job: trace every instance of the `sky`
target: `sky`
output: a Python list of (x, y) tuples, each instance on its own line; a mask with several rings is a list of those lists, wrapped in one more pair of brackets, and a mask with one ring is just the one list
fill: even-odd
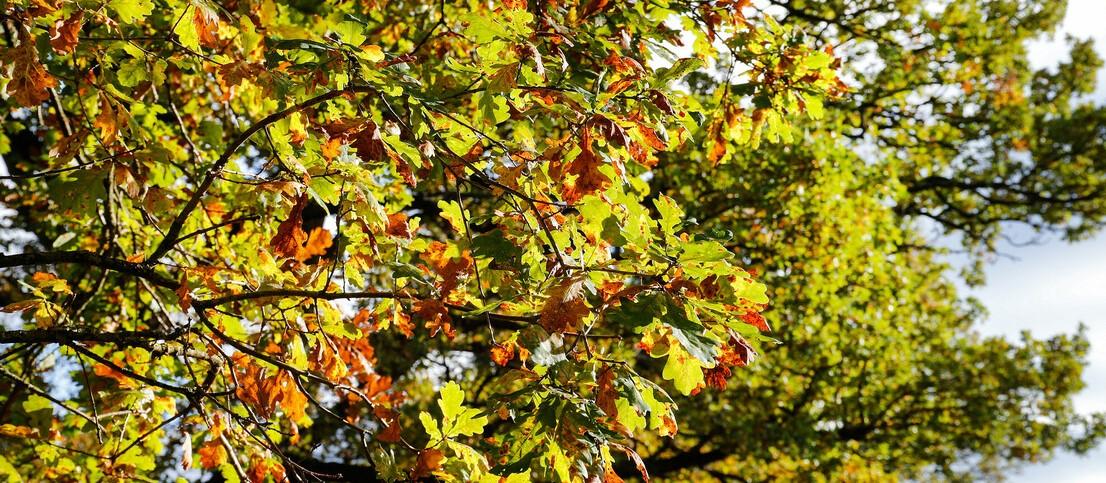
[[(1074, 332), (1080, 323), (1086, 324), (1091, 346), (1089, 364), (1084, 373), (1085, 389), (1075, 397), (1075, 408), (1081, 412), (1106, 411), (1106, 233), (1099, 233), (1094, 239), (1071, 244), (1056, 239), (1028, 247), (1004, 246), (1001, 251), (1015, 258), (999, 257), (986, 268), (987, 284), (977, 289), (966, 290), (966, 294), (977, 298), (989, 309), (990, 317), (978, 328), (983, 334), (1016, 337), (1023, 330), (1028, 330), (1038, 337)], [(1064, 36), (1069, 34), (1079, 38), (1094, 38), (1098, 54), (1106, 59), (1106, 0), (1069, 0), (1069, 8), (1061, 29), (1053, 39), (1044, 39), (1030, 44), (1030, 60), (1038, 67), (1050, 66), (1067, 57)], [(1061, 453), (1048, 463), (1030, 466), (1009, 477), (1009, 482), (1042, 483), (1106, 482), (1106, 445), (1085, 456)], [(1106, 68), (1099, 73), (1095, 99), (1100, 104), (1106, 104)]]

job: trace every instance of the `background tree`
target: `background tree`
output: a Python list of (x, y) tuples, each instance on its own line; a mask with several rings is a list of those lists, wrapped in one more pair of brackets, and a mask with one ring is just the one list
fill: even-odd
[[(740, 268), (723, 235), (698, 231), (674, 199), (649, 192), (649, 172), (665, 151), (693, 152), (708, 125), (744, 129), (743, 142), (792, 137), (789, 122), (843, 93), (832, 53), (810, 47), (789, 27), (745, 17), (746, 3), (480, 2), (341, 2), (114, 0), (105, 2), (33, 0), (4, 4), (4, 189), (12, 251), (1, 257), (7, 312), (20, 313), (0, 335), (4, 397), (0, 410), (0, 471), (15, 478), (62, 480), (168, 477), (194, 467), (230, 480), (425, 479), (487, 481), (620, 479), (613, 466), (627, 460), (644, 479), (647, 471), (634, 447), (648, 433), (671, 437), (679, 431), (672, 393), (688, 395), (724, 382), (764, 342), (766, 287)], [(738, 92), (705, 104), (680, 83), (692, 71), (717, 73), (719, 52), (764, 74)]]
[[(1038, 232), (1079, 240), (1098, 230), (1103, 223), (1104, 109), (1088, 101), (1101, 63), (1087, 41), (1072, 42), (1071, 56), (1054, 69), (1032, 71), (1026, 58), (1026, 41), (1052, 31), (1064, 15), (1064, 5), (1053, 2), (789, 2), (773, 2), (761, 13), (805, 31), (812, 46), (832, 46), (850, 88), (848, 95), (825, 106), (825, 118), (801, 124), (794, 144), (727, 150), (721, 164), (709, 171), (695, 168), (710, 157), (663, 156), (652, 180), (653, 190), (680, 200), (704, 230), (730, 230), (742, 262), (760, 272), (774, 301), (766, 315), (782, 343), (766, 352), (767, 361), (731, 380), (726, 391), (679, 403), (691, 430), (642, 450), (654, 475), (702, 475), (741, 480), (792, 479), (816, 473), (836, 478), (997, 479), (1017, 465), (1045, 460), (1058, 448), (1084, 452), (1102, 439), (1104, 416), (1075, 414), (1070, 399), (1080, 388), (1088, 341), (1079, 333), (1042, 340), (1025, 335), (1018, 342), (978, 336), (971, 326), (984, 315), (978, 307), (957, 297), (940, 254), (946, 241), (960, 239), (978, 265), (966, 273), (968, 282), (982, 283), (979, 268), (1010, 224), (1028, 225)], [(697, 90), (704, 99), (722, 87), (702, 76)], [(935, 225), (947, 238), (928, 236)]]

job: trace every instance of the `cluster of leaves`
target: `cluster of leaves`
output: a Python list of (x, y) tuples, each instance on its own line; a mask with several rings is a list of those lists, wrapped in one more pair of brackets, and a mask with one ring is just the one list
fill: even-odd
[[(764, 16), (746, 17), (748, 2), (469, 1), (308, 3), (295, 1), (113, 0), (106, 2), (28, 0), (3, 6), (5, 116), (0, 145), (9, 172), (0, 193), (16, 227), (31, 236), (20, 253), (0, 256), (0, 266), (10, 268), (7, 312), (22, 313), (26, 327), (0, 332), (4, 401), (0, 470), (16, 476), (79, 480), (171, 474), (195, 467), (233, 479), (285, 481), (372, 476), (383, 479), (619, 481), (619, 461), (648, 478), (637, 441), (676, 436), (678, 413), (669, 389), (686, 396), (725, 386), (766, 342), (766, 287), (740, 266), (727, 229), (704, 230), (685, 214), (686, 204), (652, 189), (653, 169), (662, 158), (702, 159), (699, 173), (768, 141), (793, 141), (797, 119), (824, 117), (824, 103), (845, 93), (832, 49), (812, 49), (797, 30)], [(690, 88), (724, 73), (727, 87), (704, 98)]]

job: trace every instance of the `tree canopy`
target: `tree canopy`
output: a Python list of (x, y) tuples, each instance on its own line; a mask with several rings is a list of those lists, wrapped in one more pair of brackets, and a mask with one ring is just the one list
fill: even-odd
[(1106, 110), (1086, 100), (1101, 62), (1087, 42), (1073, 42), (1070, 61), (1037, 73), (1028, 67), (1024, 42), (1054, 29), (1065, 9), (1054, 1), (780, 1), (417, 1), (303, 2), (296, 0), (24, 0), (3, 6), (1, 176), (5, 254), (0, 256), (0, 306), (10, 315), (0, 340), (0, 473), (29, 480), (196, 479), (267, 481), (371, 480), (524, 481), (711, 480), (945, 478), (993, 477), (1062, 448), (1085, 452), (1106, 434), (1106, 418), (1073, 411), (1088, 344), (1082, 334), (1016, 341), (979, 337), (971, 328), (983, 313), (956, 294), (934, 226), (983, 262), (1011, 222), (1078, 241), (1106, 222)]

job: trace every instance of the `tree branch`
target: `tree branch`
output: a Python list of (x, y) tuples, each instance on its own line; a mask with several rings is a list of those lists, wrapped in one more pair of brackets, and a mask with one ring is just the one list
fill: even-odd
[(89, 251), (80, 250), (74, 251), (30, 252), (11, 255), (0, 255), (0, 268), (40, 265), (75, 264), (90, 266), (94, 266), (146, 279), (156, 285), (174, 290), (179, 287), (179, 283), (165, 275), (158, 272), (151, 267), (137, 263), (104, 256)]
[(50, 343), (65, 344), (73, 342), (93, 342), (112, 343), (124, 345), (145, 345), (152, 341), (165, 340), (174, 340), (187, 330), (183, 327), (172, 332), (147, 331), (109, 332), (78, 330), (61, 328), (0, 331), (0, 343)]

